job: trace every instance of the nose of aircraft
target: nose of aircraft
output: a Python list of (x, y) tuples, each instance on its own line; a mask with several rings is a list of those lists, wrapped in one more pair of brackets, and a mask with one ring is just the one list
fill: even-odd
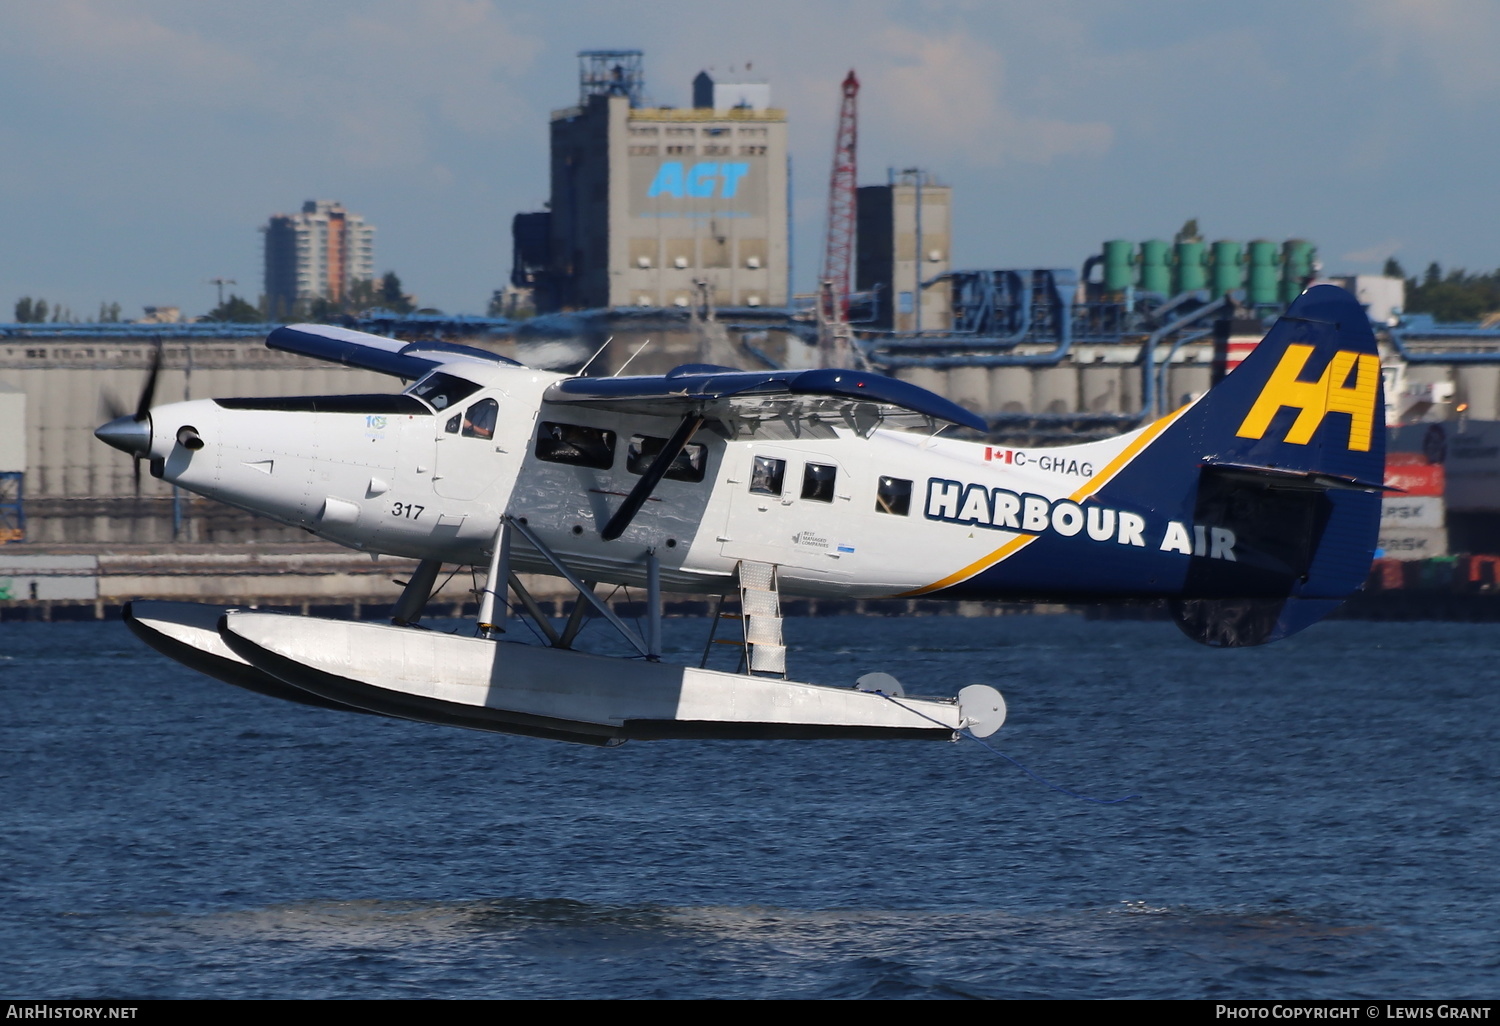
[(96, 437), (108, 445), (134, 456), (141, 457), (148, 453), (152, 439), (151, 423), (149, 417), (140, 417), (128, 414), (116, 418), (97, 428), (95, 432)]

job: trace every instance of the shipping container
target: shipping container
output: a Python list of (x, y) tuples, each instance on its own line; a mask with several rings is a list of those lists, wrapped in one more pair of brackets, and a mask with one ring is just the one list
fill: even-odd
[(1441, 528), (1446, 526), (1445, 521), (1444, 500), (1437, 495), (1409, 495), (1402, 496), (1388, 496), (1382, 500), (1381, 531), (1400, 530), (1407, 528)]
[(1387, 528), (1382, 525), (1377, 542), (1376, 557), (1408, 561), (1428, 559), (1448, 555), (1447, 534), (1445, 528)]
[(1393, 464), (1387, 462), (1384, 484), (1388, 487), (1396, 489), (1409, 496), (1429, 496), (1442, 497), (1445, 493), (1445, 473), (1442, 465), (1413, 464), (1409, 465)]

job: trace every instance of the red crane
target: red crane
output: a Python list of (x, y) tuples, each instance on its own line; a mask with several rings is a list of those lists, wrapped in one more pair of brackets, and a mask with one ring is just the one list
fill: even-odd
[(822, 300), (824, 317), (829, 321), (846, 322), (851, 284), (850, 276), (856, 230), (856, 195), (857, 175), (856, 150), (857, 132), (856, 99), (860, 84), (852, 68), (843, 82), (838, 131), (830, 180), (828, 224), (822, 279), (832, 282), (831, 292)]

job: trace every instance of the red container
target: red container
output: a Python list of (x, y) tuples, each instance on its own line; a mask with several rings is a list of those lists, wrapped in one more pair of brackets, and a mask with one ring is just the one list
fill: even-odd
[(1403, 563), (1399, 560), (1382, 558), (1374, 560), (1372, 566), (1372, 583), (1375, 589), (1382, 590), (1395, 590), (1403, 587), (1404, 579)]
[(1419, 496), (1443, 496), (1445, 482), (1444, 469), (1441, 465), (1415, 464), (1393, 464), (1388, 460), (1385, 473), (1385, 486), (1400, 489), (1407, 494)]
[(1472, 585), (1489, 588), (1500, 582), (1500, 556), (1488, 555), (1473, 555), (1468, 558), (1468, 582)]

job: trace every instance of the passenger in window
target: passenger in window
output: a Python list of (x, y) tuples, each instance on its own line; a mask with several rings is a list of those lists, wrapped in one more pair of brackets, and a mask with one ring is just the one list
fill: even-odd
[(804, 479), (802, 489), (802, 498), (806, 500), (832, 503), (834, 496), (834, 488), (836, 473), (836, 467), (809, 463), (805, 465)]
[[(700, 443), (689, 443), (674, 459), (664, 475), (666, 479), (691, 482), (701, 482), (705, 476), (707, 447)], [(636, 474), (644, 474), (667, 445), (668, 439), (653, 436), (633, 435), (630, 441), (627, 453), (627, 471)]]
[(778, 496), (782, 494), (785, 466), (785, 460), (767, 457), (756, 457), (750, 484), (750, 492)]
[(539, 459), (606, 470), (612, 468), (615, 442), (615, 432), (592, 427), (551, 422), (542, 422), (536, 440), (536, 454)]
[(909, 514), (912, 481), (883, 476), (879, 480), (876, 507), (877, 511), (894, 515), (905, 516)]

